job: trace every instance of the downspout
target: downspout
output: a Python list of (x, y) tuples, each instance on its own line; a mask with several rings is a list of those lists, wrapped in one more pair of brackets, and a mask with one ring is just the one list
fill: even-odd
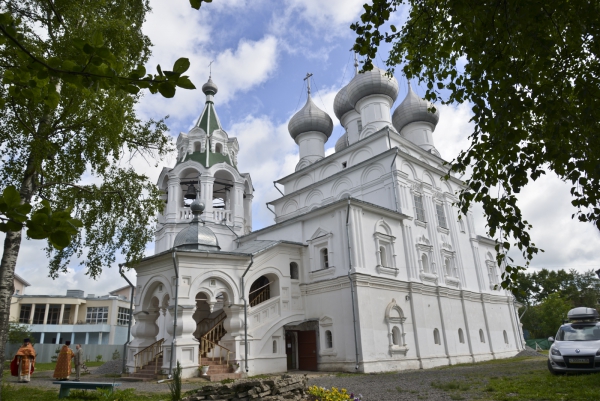
[(269, 203), (266, 203), (266, 206), (268, 210), (272, 212), (275, 216), (276, 218), (277, 216), (277, 214), (269, 207)]
[(124, 345), (123, 358), (122, 370), (122, 374), (125, 374), (126, 363), (127, 347), (130, 342), (131, 329), (132, 321), (133, 301), (134, 293), (134, 285), (130, 281), (124, 274), (122, 270), (124, 264), (119, 264), (119, 272), (122, 277), (126, 280), (131, 288), (130, 301), (129, 316), (127, 336), (127, 339)]
[(174, 351), (176, 340), (177, 319), (178, 307), (178, 297), (179, 279), (179, 275), (176, 254), (177, 248), (173, 247), (172, 255), (175, 274), (176, 279), (175, 286), (175, 298), (174, 313), (173, 332), (173, 336), (171, 344), (171, 351), (169, 367), (169, 379), (172, 378), (173, 364)]
[(242, 276), (241, 281), (241, 287), (242, 299), (244, 303), (244, 334), (245, 364), (245, 370), (247, 374), (249, 370), (248, 367), (248, 354), (247, 331), (247, 301), (245, 295), (244, 278), (253, 264), (253, 255), (251, 255), (251, 261)]
[(354, 336), (355, 350), (355, 370), (358, 371), (359, 367), (359, 353), (357, 337), (356, 322), (355, 297), (353, 285), (351, 276), (352, 266), (352, 260), (351, 256), (349, 222), (349, 214), (351, 201), (348, 196), (347, 214), (346, 219), (347, 245), (349, 268), (348, 273), (348, 277), (350, 285), (351, 293), (351, 297), (352, 307)]
[(283, 192), (277, 187), (276, 182), (277, 181), (273, 181), (273, 184), (275, 188), (279, 191), (282, 196), (285, 196)]

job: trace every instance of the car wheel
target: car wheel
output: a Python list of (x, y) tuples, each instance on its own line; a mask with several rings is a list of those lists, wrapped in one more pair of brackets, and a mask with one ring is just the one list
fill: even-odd
[(563, 372), (558, 371), (553, 368), (551, 363), (550, 360), (547, 360), (547, 366), (550, 373), (554, 375), (561, 375), (565, 373)]

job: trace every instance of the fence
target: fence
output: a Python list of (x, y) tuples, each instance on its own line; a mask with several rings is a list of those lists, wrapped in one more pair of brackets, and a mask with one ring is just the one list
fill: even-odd
[[(530, 340), (526, 340), (526, 345), (536, 350), (537, 350), (539, 346), (542, 350), (547, 350), (549, 349), (551, 345), (547, 339), (528, 339)], [(535, 346), (537, 345), (538, 347)]]
[[(110, 361), (113, 357), (113, 353), (117, 350), (121, 358), (123, 357), (123, 344), (107, 345), (89, 344), (91, 345), (82, 345), (85, 361), (95, 361), (98, 355), (102, 355), (102, 361)], [(59, 344), (34, 344), (34, 348), (36, 352), (36, 362), (41, 363), (45, 363), (52, 362), (52, 356), (57, 355), (55, 352), (57, 348), (59, 349), (63, 346)], [(20, 345), (21, 344), (7, 344), (5, 354), (5, 360), (12, 360)], [(71, 347), (74, 351), (76, 346), (72, 343)]]

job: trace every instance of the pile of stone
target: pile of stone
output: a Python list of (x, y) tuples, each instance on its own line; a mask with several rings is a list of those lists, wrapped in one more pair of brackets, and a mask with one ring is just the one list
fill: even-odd
[(537, 352), (532, 348), (526, 345), (525, 349), (518, 353), (515, 357), (542, 357), (547, 358), (547, 356), (543, 354)]
[(93, 373), (96, 374), (118, 374), (122, 373), (123, 359), (115, 359), (117, 360), (112, 360), (107, 362), (100, 366), (94, 369), (93, 368)]
[(302, 400), (306, 398), (307, 384), (308, 380), (305, 375), (282, 375), (284, 376), (274, 378), (255, 380), (251, 379), (239, 380), (234, 383), (220, 384), (211, 384), (204, 386), (198, 390), (194, 394), (182, 399), (182, 401), (202, 401), (206, 400), (223, 401), (241, 401), (258, 400), (265, 401)]

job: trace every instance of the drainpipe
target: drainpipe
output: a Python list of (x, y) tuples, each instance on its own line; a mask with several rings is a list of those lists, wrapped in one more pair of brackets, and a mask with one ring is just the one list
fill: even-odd
[(171, 379), (172, 377), (173, 365), (174, 349), (176, 341), (177, 318), (178, 306), (178, 296), (179, 280), (179, 276), (177, 260), (176, 251), (177, 253), (177, 248), (173, 247), (172, 257), (176, 279), (175, 288), (175, 298), (174, 313), (173, 332), (173, 336), (171, 346), (171, 351), (169, 369), (169, 374), (168, 378)]
[(350, 285), (352, 305), (354, 337), (355, 349), (355, 370), (358, 371), (359, 369), (359, 353), (357, 337), (356, 322), (355, 299), (354, 290), (351, 276), (352, 264), (352, 260), (351, 256), (349, 222), (349, 214), (351, 201), (349, 196), (348, 198), (347, 211), (346, 221), (347, 241), (348, 258), (349, 264), (348, 277)]
[(276, 182), (277, 181), (273, 181), (273, 184), (275, 188), (279, 191), (282, 196), (285, 196), (283, 192), (277, 187)]
[(249, 270), (253, 264), (253, 255), (251, 255), (251, 261), (242, 276), (241, 281), (241, 287), (242, 299), (244, 303), (244, 337), (245, 359), (245, 370), (247, 374), (249, 370), (248, 367), (248, 349), (247, 344), (248, 346), (247, 339), (247, 301), (245, 296), (245, 292), (244, 279)]
[(130, 300), (129, 317), (127, 336), (127, 339), (124, 345), (123, 358), (122, 370), (122, 374), (125, 374), (126, 364), (127, 347), (130, 342), (130, 337), (132, 321), (133, 300), (134, 294), (134, 285), (130, 281), (124, 274), (122, 270), (124, 264), (119, 264), (119, 272), (122, 277), (126, 280), (131, 288)]

